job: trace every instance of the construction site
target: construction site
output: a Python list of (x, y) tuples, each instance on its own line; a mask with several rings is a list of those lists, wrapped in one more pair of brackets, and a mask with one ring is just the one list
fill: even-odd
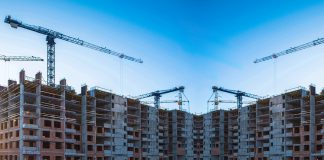
[[(189, 101), (184, 92), (185, 87), (181, 86), (163, 90), (159, 90), (137, 96), (126, 96), (115, 93), (103, 87), (82, 85), (79, 94), (73, 87), (68, 85), (68, 79), (62, 79), (56, 84), (55, 79), (55, 40), (58, 39), (137, 63), (143, 63), (142, 59), (133, 57), (55, 31), (39, 26), (27, 24), (7, 16), (4, 22), (9, 24), (13, 28), (22, 28), (46, 36), (47, 58), (47, 73), (45, 77), (40, 71), (33, 76), (28, 76), (23, 68), (20, 72), (18, 80), (8, 80), (8, 84), (0, 84), (0, 160), (324, 160), (324, 89), (317, 92), (314, 84), (307, 87), (297, 87), (276, 95), (264, 97), (238, 90), (227, 89), (219, 86), (211, 86), (212, 95), (206, 102), (214, 106), (205, 113), (197, 114), (191, 112), (183, 107)], [(324, 38), (322, 38), (272, 55), (255, 60), (254, 63), (262, 62), (324, 43)], [(40, 57), (12, 56), (0, 55), (0, 60), (9, 61), (43, 61)], [(164, 94), (177, 93), (177, 100), (164, 101), (160, 99)], [(220, 99), (219, 92), (231, 95), (237, 99), (233, 101)], [(177, 109), (169, 109), (161, 107), (162, 102), (176, 104)], [(222, 103), (236, 106), (232, 109), (220, 107)], [(155, 98), (152, 102), (144, 101), (148, 98)], [(253, 100), (250, 102), (243, 101), (244, 97)]]
[[(7, 86), (1, 86), (0, 99), (1, 105), (0, 156), (0, 160), (34, 159), (59, 160), (65, 159), (70, 160), (86, 159), (91, 160), (128, 160), (147, 160), (151, 159), (172, 160), (192, 159), (197, 160), (235, 160), (239, 159), (250, 160), (263, 160), (284, 159), (293, 160), (322, 159), (324, 155), (323, 141), (324, 127), (323, 115), (324, 93), (316, 94), (315, 87), (311, 86), (307, 89), (300, 87), (272, 97), (257, 100), (256, 103), (230, 110), (214, 109), (207, 113), (201, 115), (197, 115), (181, 110), (166, 110), (143, 104), (138, 100), (117, 95), (99, 87), (94, 87), (89, 90), (87, 86), (81, 86), (81, 93), (76, 93), (71, 86), (67, 86), (66, 79), (61, 80), (57, 86), (52, 87), (42, 83), (42, 73), (37, 73), (33, 79), (25, 75), (25, 71), (20, 71), (19, 82), (9, 80)], [(216, 90), (224, 91), (222, 87)]]

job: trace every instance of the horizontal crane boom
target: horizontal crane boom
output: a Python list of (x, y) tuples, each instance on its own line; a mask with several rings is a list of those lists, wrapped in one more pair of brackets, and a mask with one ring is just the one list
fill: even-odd
[[(164, 101), (160, 101), (160, 103), (179, 103), (177, 104), (182, 103), (178, 101), (180, 100), (162, 100)], [(156, 102), (152, 101), (141, 101), (145, 104), (153, 104)], [(181, 102), (183, 103), (190, 102), (186, 100), (185, 100)]]
[[(233, 100), (219, 100), (215, 102), (214, 101), (210, 101), (208, 102), (213, 102), (217, 104), (222, 103), (237, 103), (237, 101)], [(243, 104), (250, 104), (254, 103), (254, 101), (242, 101)]]
[(318, 39), (304, 44), (294, 47), (290, 48), (286, 50), (276, 53), (273, 54), (262, 58), (258, 59), (255, 60), (254, 63), (258, 63), (269, 60), (277, 58), (281, 56), (289, 54), (305, 49), (321, 44), (323, 44), (324, 42), (324, 38), (320, 38)]
[(140, 100), (141, 99), (142, 99), (154, 96), (159, 96), (159, 97), (163, 94), (165, 94), (180, 90), (184, 90), (184, 87), (182, 86), (178, 87), (175, 87), (171, 89), (164, 90), (160, 90), (152, 92), (146, 94), (140, 95), (136, 97), (133, 98)]
[(43, 61), (43, 59), (39, 57), (29, 56), (10, 56), (0, 55), (0, 60), (9, 61)]

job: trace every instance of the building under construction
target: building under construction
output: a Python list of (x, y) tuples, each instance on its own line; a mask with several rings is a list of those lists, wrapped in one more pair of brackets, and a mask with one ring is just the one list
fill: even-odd
[(66, 85), (66, 80), (61, 80), (60, 84), (52, 87), (42, 83), (42, 77), (41, 73), (36, 74), (35, 78), (25, 77), (25, 72), (21, 70), (19, 82), (9, 80), (7, 87), (0, 86), (0, 160), (118, 160), (219, 160), (280, 160), (284, 159), (293, 160), (323, 159), (324, 155), (324, 94), (315, 94), (315, 86), (310, 86), (309, 90), (298, 88), (273, 97), (261, 99), (255, 103), (238, 109), (225, 110), (217, 109), (201, 115), (197, 115), (181, 110), (169, 110), (161, 109), (140, 103), (139, 101), (114, 94), (107, 90), (97, 87), (89, 89), (85, 86), (81, 86), (81, 94), (76, 93), (72, 87)]

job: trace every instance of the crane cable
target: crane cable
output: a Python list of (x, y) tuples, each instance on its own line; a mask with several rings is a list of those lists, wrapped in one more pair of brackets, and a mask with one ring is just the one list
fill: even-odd
[(273, 65), (273, 83), (274, 87), (272, 88), (274, 88), (273, 92), (276, 93), (277, 93), (276, 90), (277, 92), (276, 86), (277, 88), (277, 58), (274, 58)]
[(10, 65), (9, 67), (10, 64), (6, 62), (4, 62), (5, 68), (5, 72), (7, 73), (4, 73), (6, 78), (5, 77), (5, 81), (9, 80), (10, 78)]
[[(10, 79), (9, 74), (10, 70), (9, 69), (9, 62), (8, 64), (5, 60), (4, 63), (4, 69), (5, 67), (4, 74), (4, 79), (5, 77), (4, 81), (6, 81)], [(0, 52), (7, 53), (11, 53), (7, 51), (5, 51), (7, 50), (0, 49)]]
[(123, 60), (124, 59), (120, 58), (120, 91), (121, 95), (124, 95), (123, 91), (124, 93), (123, 89), (124, 91), (124, 85), (123, 87), (124, 80), (123, 82), (124, 78), (123, 71), (124, 69), (123, 64)]

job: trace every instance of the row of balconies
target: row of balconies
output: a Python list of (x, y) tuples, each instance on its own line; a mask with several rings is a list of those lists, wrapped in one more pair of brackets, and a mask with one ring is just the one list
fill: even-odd
[(39, 136), (33, 135), (23, 135), (22, 138), (24, 140), (32, 140), (33, 141), (38, 140), (41, 138)]
[(40, 154), (39, 148), (35, 147), (23, 147), (22, 150), (23, 154), (30, 154), (28, 155), (32, 154), (30, 155), (39, 154)]
[(31, 129), (39, 129), (39, 126), (35, 124), (28, 124), (24, 123), (22, 127), (22, 128)]

